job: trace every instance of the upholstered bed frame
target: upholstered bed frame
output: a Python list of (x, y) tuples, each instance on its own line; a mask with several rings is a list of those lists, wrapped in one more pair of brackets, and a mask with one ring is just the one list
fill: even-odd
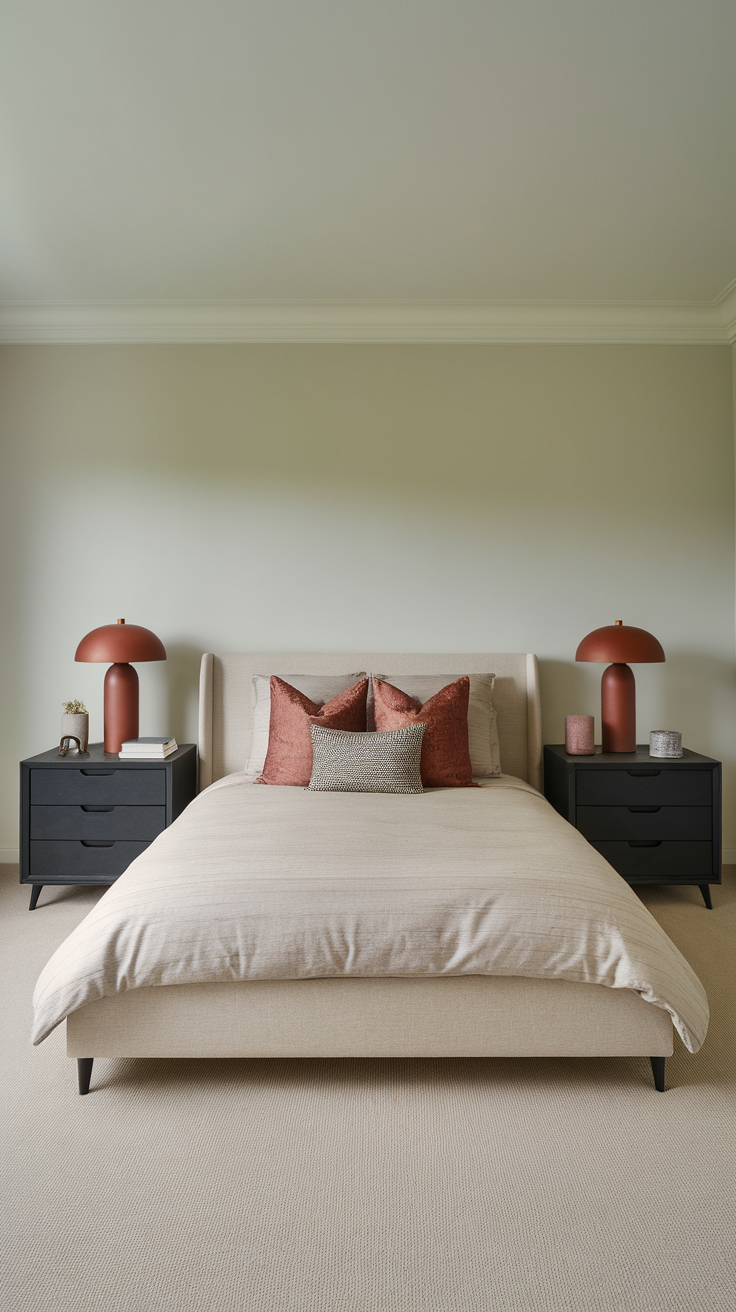
[[(576, 1056), (650, 1056), (658, 1089), (664, 1087), (664, 1058), (674, 1050), (670, 1014), (645, 1002), (632, 991), (557, 980), (476, 976), (435, 978), (344, 978), (191, 985), (139, 989), (90, 1003), (67, 1017), (67, 1054), (79, 1059), (80, 1091), (87, 1092), (93, 1057)], [(202, 657), (199, 719), (200, 789), (244, 767), (250, 740), (251, 684), (253, 674), (340, 674), (366, 670), (387, 674), (454, 674), (496, 671), (495, 691), (502, 769), (541, 789), (541, 722), (537, 659), (532, 654), (332, 654), (207, 654)]]

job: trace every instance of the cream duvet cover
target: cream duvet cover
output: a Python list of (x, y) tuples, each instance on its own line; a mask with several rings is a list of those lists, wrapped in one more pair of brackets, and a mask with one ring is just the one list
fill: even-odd
[(476, 789), (431, 789), (421, 795), (313, 793), (305, 789), (255, 785), (250, 776), (236, 773), (214, 783), (136, 859), (50, 959), (35, 988), (33, 1042), (41, 1042), (69, 1013), (96, 999), (137, 988), (194, 983), (349, 976), (494, 975), (560, 979), (634, 990), (646, 1001), (668, 1011), (691, 1053), (702, 1045), (709, 1019), (703, 986), (681, 954), (622, 878), (532, 787), (509, 776), (486, 781)]

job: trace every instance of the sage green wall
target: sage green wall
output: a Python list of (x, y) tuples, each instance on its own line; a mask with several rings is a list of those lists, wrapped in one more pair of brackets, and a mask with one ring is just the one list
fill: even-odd
[(74, 665), (75, 644), (88, 629), (121, 616), (155, 629), (169, 649), (167, 664), (141, 666), (141, 732), (196, 737), (197, 670), (202, 650), (535, 650), (541, 659), (545, 740), (560, 741), (566, 712), (598, 712), (599, 667), (574, 664), (575, 645), (588, 630), (618, 618), (654, 631), (666, 649), (666, 665), (637, 667), (639, 741), (655, 726), (682, 729), (686, 744), (726, 761), (724, 847), (736, 849), (734, 635), (734, 477), (731, 351), (726, 347), (205, 346), (55, 347), (4, 347), (0, 360), (6, 472), (2, 523), (5, 557), (1, 845), (17, 845), (17, 760), (55, 742), (63, 698), (84, 697), (92, 712), (92, 739), (101, 738), (102, 667)]

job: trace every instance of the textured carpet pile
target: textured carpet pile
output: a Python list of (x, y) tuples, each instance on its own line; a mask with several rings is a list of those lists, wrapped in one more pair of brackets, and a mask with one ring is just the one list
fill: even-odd
[(51, 953), (101, 895), (102, 889), (44, 889), (37, 912), (27, 913), (28, 889), (19, 887), (16, 867), (2, 867), (3, 1242), (0, 1303), (5, 1312), (367, 1312), (732, 1312), (736, 1307), (736, 1019), (736, 870), (729, 868), (709, 914), (696, 888), (644, 890), (643, 899), (703, 979), (712, 1007), (711, 1031), (700, 1054), (691, 1058), (679, 1043), (667, 1066), (668, 1092), (655, 1093), (647, 1059), (548, 1060), (96, 1061), (89, 1097), (77, 1096), (75, 1063), (66, 1057), (63, 1026), (37, 1050), (29, 1046), (30, 1000), (35, 979)]

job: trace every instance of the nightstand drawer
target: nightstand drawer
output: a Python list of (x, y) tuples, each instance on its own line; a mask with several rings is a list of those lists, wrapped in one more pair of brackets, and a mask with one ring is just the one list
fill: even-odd
[(711, 771), (680, 769), (659, 769), (654, 763), (650, 766), (642, 766), (629, 769), (581, 768), (576, 773), (576, 796), (578, 805), (607, 805), (712, 806), (713, 780)]
[(32, 804), (57, 805), (71, 804), (166, 805), (166, 772), (162, 769), (136, 770), (89, 766), (89, 769), (32, 769), (30, 777), (30, 799)]
[(124, 840), (129, 839), (149, 842), (166, 828), (166, 814), (164, 806), (121, 806), (98, 804), (79, 806), (31, 806), (30, 836), (32, 840), (90, 839), (95, 840)]
[(713, 832), (712, 808), (704, 806), (670, 807), (664, 806), (645, 808), (629, 806), (577, 806), (577, 828), (589, 841), (608, 840), (712, 840)]
[(697, 841), (685, 842), (663, 841), (654, 846), (631, 846), (628, 842), (616, 841), (595, 841), (592, 845), (628, 882), (643, 883), (711, 882), (713, 878), (713, 854), (712, 843)]
[(30, 875), (46, 882), (66, 882), (65, 877), (72, 876), (91, 879), (95, 877), (108, 878), (120, 875), (134, 859), (150, 845), (145, 841), (124, 841), (108, 842), (101, 846), (91, 845), (84, 841), (30, 841)]

